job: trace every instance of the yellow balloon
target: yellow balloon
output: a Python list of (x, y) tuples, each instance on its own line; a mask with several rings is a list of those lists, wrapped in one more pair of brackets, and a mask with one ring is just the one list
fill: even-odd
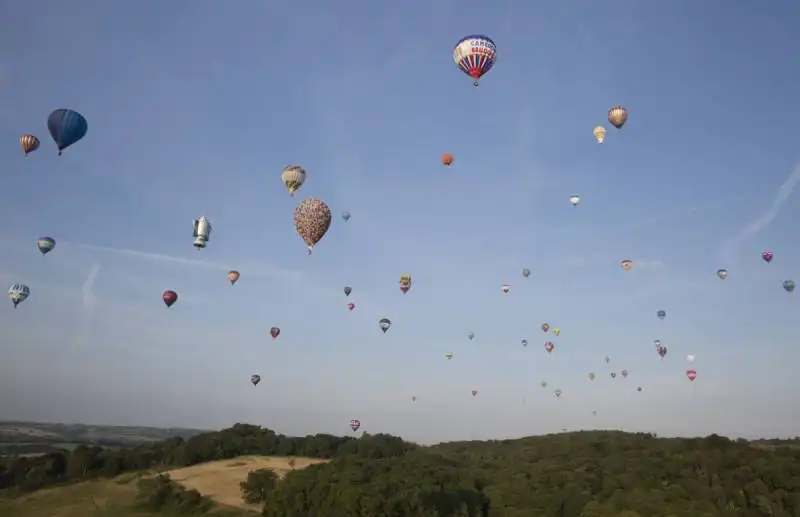
[(599, 144), (603, 143), (606, 132), (605, 128), (601, 126), (598, 126), (594, 128), (593, 133), (594, 136), (597, 140)]

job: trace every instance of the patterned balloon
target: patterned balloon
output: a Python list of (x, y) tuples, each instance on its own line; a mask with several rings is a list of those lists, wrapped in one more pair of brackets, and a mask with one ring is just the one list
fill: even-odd
[(297, 232), (308, 247), (308, 254), (311, 255), (314, 247), (323, 237), (329, 229), (332, 219), (331, 210), (325, 202), (313, 198), (309, 198), (300, 203), (296, 208), (294, 214), (294, 219)]
[(27, 134), (20, 137), (20, 144), (25, 156), (39, 148), (40, 144), (40, 140), (34, 135)]
[(628, 116), (627, 109), (619, 105), (615, 105), (609, 109), (608, 114), (608, 120), (615, 128), (619, 129), (627, 122)]
[(491, 70), (495, 62), (497, 54), (496, 46), (492, 39), (484, 35), (475, 34), (466, 36), (457, 42), (453, 52), (453, 58), (456, 65), (460, 68), (462, 72), (474, 79), (474, 86), (478, 86), (478, 82), (481, 77)]

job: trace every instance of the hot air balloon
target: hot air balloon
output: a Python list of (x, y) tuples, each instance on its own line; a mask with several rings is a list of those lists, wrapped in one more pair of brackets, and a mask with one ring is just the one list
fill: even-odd
[(608, 114), (608, 120), (615, 128), (620, 129), (626, 122), (628, 118), (627, 109), (619, 105), (615, 105), (609, 109)]
[(34, 135), (27, 134), (20, 137), (20, 144), (25, 156), (34, 151), (38, 149), (40, 145), (40, 140)]
[(557, 397), (555, 398), (560, 398), (562, 391), (560, 389), (556, 389), (555, 391), (554, 389), (554, 395)]
[(770, 251), (765, 251), (761, 253), (761, 257), (765, 262), (770, 263), (775, 255)]
[(474, 332), (469, 332), (467, 335), (467, 336), (469, 340), (473, 340), (475, 336)]
[(355, 420), (355, 419), (350, 421), (350, 426), (353, 432), (355, 432), (360, 428), (361, 424), (359, 420)]
[(588, 376), (590, 380), (591, 381), (595, 380), (596, 376), (594, 372), (590, 372), (588, 375)]
[(695, 360), (696, 356), (693, 354), (688, 354), (687, 357), (687, 361), (691, 363), (693, 363)]
[(580, 196), (574, 195), (569, 198), (570, 203), (574, 206), (576, 206), (580, 203), (581, 199)]
[(599, 144), (603, 143), (606, 132), (606, 129), (602, 126), (596, 126), (593, 130), (593, 134)]
[(449, 166), (453, 164), (454, 158), (452, 154), (447, 153), (442, 156), (441, 161), (444, 166)]
[(542, 388), (546, 388), (547, 387), (547, 383), (546, 381), (542, 381), (540, 384), (540, 385)]
[(641, 392), (642, 391), (642, 387), (640, 386), (638, 387), (637, 388), (637, 392)]
[(478, 390), (472, 390), (471, 392), (473, 397), (477, 395), (478, 394)]
[(633, 265), (633, 261), (631, 260), (626, 259), (621, 261), (620, 264), (623, 270), (628, 271), (632, 269)]
[(387, 318), (382, 318), (379, 322), (379, 326), (381, 330), (385, 333), (389, 330), (392, 324), (391, 320)]
[(411, 398), (412, 402), (416, 402), (417, 398), (416, 396), (412, 396)]
[(782, 284), (783, 288), (788, 292), (793, 292), (796, 286), (796, 285), (795, 281), (791, 280), (784, 280)]
[(624, 368), (621, 372), (621, 374), (623, 378), (627, 378), (628, 375), (628, 371), (625, 369)]
[(201, 216), (200, 218), (193, 221), (193, 235), (194, 239), (193, 246), (199, 250), (205, 248), (207, 243), (210, 239), (210, 234), (212, 230), (212, 227), (209, 221), (205, 216)]
[(655, 340), (654, 341), (654, 345), (656, 349), (659, 349), (661, 346), (661, 341), (657, 339)]
[(409, 291), (411, 287), (412, 279), (410, 275), (405, 274), (400, 277), (399, 283), (401, 292), (405, 294)]
[(605, 362), (608, 364), (610, 362), (610, 358), (609, 356), (605, 356)]
[(355, 304), (351, 302), (347, 304), (347, 307), (350, 312), (351, 311), (355, 308)]
[(505, 294), (507, 294), (510, 290), (511, 289), (510, 285), (505, 284), (501, 286), (501, 291)]
[(351, 218), (351, 214), (348, 212), (344, 212), (342, 215), (342, 219), (346, 222)]
[(292, 165), (284, 168), (281, 175), (281, 179), (291, 196), (304, 184), (306, 176), (306, 172), (304, 168)]
[(727, 277), (728, 273), (729, 272), (725, 269), (720, 269), (717, 271), (717, 275), (720, 279), (724, 280)]
[(238, 280), (240, 278), (240, 274), (237, 270), (232, 270), (227, 273), (227, 277), (231, 284), (231, 285), (235, 285), (235, 284)]
[(36, 242), (38, 250), (44, 255), (48, 253), (54, 249), (56, 242), (53, 238), (49, 237), (40, 237)]
[(270, 334), (273, 339), (275, 339), (280, 335), (281, 331), (279, 327), (273, 326), (270, 330)]
[(543, 323), (541, 326), (542, 331), (546, 333), (547, 332), (549, 331), (550, 327), (548, 323)]
[(528, 341), (527, 339), (523, 339), (522, 338), (521, 343), (523, 347), (527, 347), (528, 343)]
[(561, 329), (559, 328), (554, 328), (552, 331), (555, 336), (559, 336), (561, 332)]
[(58, 149), (58, 154), (61, 155), (63, 150), (76, 143), (84, 137), (88, 130), (88, 124), (86, 120), (82, 115), (75, 111), (70, 109), (56, 109), (48, 116), (47, 125), (50, 134)]
[(660, 346), (658, 349), (658, 353), (659, 355), (662, 359), (664, 358), (668, 351), (666, 346)]
[(447, 360), (451, 360), (453, 356), (453, 353), (451, 352), (447, 352), (445, 355), (445, 356)]
[(13, 304), (15, 309), (20, 303), (24, 301), (28, 298), (30, 294), (30, 290), (28, 286), (23, 284), (14, 284), (10, 286), (8, 291), (8, 295)]
[(615, 372), (611, 372), (610, 374), (611, 378), (616, 378), (616, 374)]
[(253, 385), (256, 386), (260, 383), (261, 379), (261, 376), (257, 374), (255, 374), (251, 376), (250, 380)]
[(352, 288), (348, 286), (345, 286), (343, 290), (345, 295), (348, 296), (351, 294), (352, 290)]
[(310, 198), (300, 203), (296, 208), (294, 214), (294, 218), (296, 230), (308, 247), (308, 254), (311, 255), (314, 247), (324, 236), (330, 227), (332, 217), (331, 212), (327, 204), (320, 200)]
[(548, 341), (546, 343), (545, 341), (544, 347), (548, 354), (551, 354), (554, 348), (554, 344), (552, 342)]
[(529, 269), (525, 268), (522, 269), (522, 274), (524, 278), (528, 278), (530, 276), (531, 272)]
[(480, 78), (488, 72), (493, 67), (496, 57), (496, 45), (488, 36), (474, 34), (466, 36), (459, 41), (456, 45), (453, 52), (453, 59), (457, 66), (466, 74), (474, 79), (474, 86), (478, 87)]
[(166, 304), (167, 308), (170, 308), (178, 299), (178, 295), (176, 291), (171, 290), (167, 290), (163, 292), (162, 297), (163, 302)]
[(658, 311), (657, 312), (657, 317), (662, 320), (666, 317), (666, 313), (664, 310), (660, 310)]
[(692, 369), (687, 369), (686, 374), (686, 375), (690, 381), (694, 381), (696, 379), (697, 375), (697, 374), (696, 370)]

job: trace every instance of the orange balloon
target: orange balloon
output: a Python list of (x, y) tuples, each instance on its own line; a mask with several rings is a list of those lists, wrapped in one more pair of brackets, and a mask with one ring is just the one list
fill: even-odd
[(453, 162), (454, 158), (451, 154), (447, 153), (442, 156), (442, 164), (446, 166), (450, 166)]
[(231, 285), (235, 284), (238, 280), (241, 274), (237, 271), (233, 270), (228, 272), (227, 277), (231, 283)]

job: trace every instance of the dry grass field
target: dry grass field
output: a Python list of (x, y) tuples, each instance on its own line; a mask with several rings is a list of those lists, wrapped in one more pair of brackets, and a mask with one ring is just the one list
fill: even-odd
[(173, 480), (188, 489), (195, 489), (222, 505), (250, 510), (260, 511), (260, 507), (256, 505), (248, 505), (243, 502), (239, 483), (245, 481), (250, 471), (265, 468), (272, 469), (281, 476), (292, 470), (289, 462), (294, 459), (294, 469), (301, 469), (311, 465), (327, 461), (319, 459), (299, 457), (291, 458), (283, 457), (244, 456), (232, 459), (215, 461), (174, 470), (167, 472)]

